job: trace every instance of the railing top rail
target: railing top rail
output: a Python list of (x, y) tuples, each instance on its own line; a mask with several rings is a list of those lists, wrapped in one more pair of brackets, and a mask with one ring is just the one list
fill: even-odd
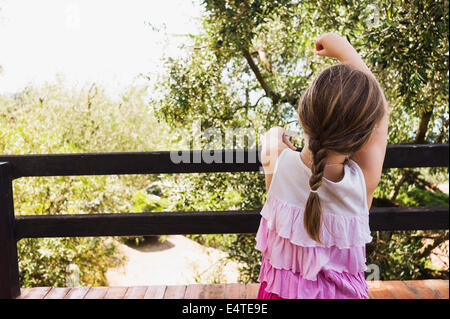
[[(0, 162), (7, 162), (11, 164), (13, 178), (38, 176), (100, 175), (133, 174), (186, 173), (225, 172), (256, 172), (261, 170), (260, 157), (260, 149), (239, 149), (237, 150), (201, 150), (179, 151), (133, 152), (92, 153), (52, 154), (6, 155), (0, 155)], [(383, 168), (428, 167), (449, 167), (449, 144), (405, 144), (403, 145), (388, 145)]]

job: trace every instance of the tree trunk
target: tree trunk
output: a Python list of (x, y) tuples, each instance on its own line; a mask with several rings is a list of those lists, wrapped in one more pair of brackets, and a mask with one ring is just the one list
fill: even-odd
[(416, 136), (414, 143), (417, 144), (423, 144), (425, 143), (426, 135), (428, 129), (428, 125), (430, 121), (433, 112), (432, 108), (431, 110), (428, 110), (423, 113), (420, 121)]
[(253, 60), (248, 50), (243, 50), (243, 54), (255, 76), (265, 92), (267, 96), (273, 100), (273, 104), (277, 104), (280, 98), (279, 94), (275, 92), (269, 87), (261, 73), (258, 67)]

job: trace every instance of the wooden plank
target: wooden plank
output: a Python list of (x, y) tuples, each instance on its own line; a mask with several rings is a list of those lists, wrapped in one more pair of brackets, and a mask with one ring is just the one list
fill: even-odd
[(414, 230), (418, 229), (422, 230), (445, 229), (449, 229), (449, 209), (447, 205), (442, 207), (375, 207), (370, 209), (369, 222), (371, 230)]
[(90, 289), (92, 287), (83, 286), (79, 286), (81, 287), (74, 287), (70, 289), (70, 290), (64, 298), (65, 299), (84, 299), (84, 298)]
[(20, 295), (15, 298), (17, 299), (26, 299), (26, 296), (31, 292), (33, 288), (21, 288), (21, 293)]
[(424, 284), (431, 289), (436, 295), (439, 299), (449, 299), (449, 281), (447, 280), (424, 280)]
[(208, 299), (224, 299), (225, 297), (225, 284), (212, 284), (210, 285), (206, 285), (205, 289), (203, 291), (203, 298)]
[[(183, 173), (218, 172), (259, 172), (261, 165), (258, 159), (258, 149), (237, 150), (198, 150), (176, 151), (144, 152), (85, 153), (59, 154), (0, 155), (0, 162), (11, 162), (13, 169), (13, 178), (40, 176), (61, 176), (94, 175), (144, 174)], [(221, 157), (221, 163), (209, 163), (204, 157), (214, 153)], [(180, 155), (184, 152), (189, 158), (188, 162), (181, 161)]]
[(373, 298), (374, 299), (395, 299), (395, 297), (384, 284), (383, 281), (367, 281), (368, 285), (370, 293), (370, 294)]
[(225, 293), (225, 284), (192, 284), (187, 286), (185, 294), (184, 299), (224, 299)]
[(186, 287), (186, 291), (185, 294), (184, 299), (201, 299), (205, 298), (204, 295), (204, 289), (208, 286), (205, 284), (191, 284)]
[(29, 292), (27, 294), (23, 299), (44, 299), (44, 298), (46, 295), (51, 289), (51, 287), (34, 287), (36, 288), (31, 288)]
[(389, 145), (386, 150), (385, 160), (384, 158), (383, 168), (429, 167), (449, 167), (449, 144), (407, 144), (401, 145), (397, 145)]
[(185, 295), (186, 287), (185, 285), (169, 285), (171, 286), (167, 286), (165, 291), (164, 298), (165, 299), (183, 299)]
[(67, 295), (70, 290), (70, 288), (66, 287), (53, 287), (46, 295), (44, 298), (45, 299), (62, 299)]
[(119, 236), (173, 234), (190, 234), (237, 233), (256, 232), (261, 218), (258, 210), (250, 211), (220, 211), (186, 212), (134, 213), (94, 214), (56, 215), (34, 215), (16, 217), (16, 237), (21, 238), (64, 237), (103, 236)]
[(104, 299), (123, 299), (127, 291), (128, 287), (108, 287), (106, 295), (105, 294)]
[(156, 286), (150, 286), (148, 287), (144, 296), (144, 299), (163, 299), (166, 291), (166, 286), (164, 285), (158, 285)]
[(397, 281), (391, 280), (393, 281), (383, 281), (384, 284), (396, 299), (416, 299), (421, 296), (416, 296), (413, 291), (409, 289), (407, 285), (406, 285), (401, 281)]
[[(13, 178), (29, 176), (54, 176), (87, 175), (134, 174), (188, 173), (213, 172), (258, 172), (261, 166), (260, 161), (260, 149), (251, 149), (225, 150), (195, 150), (181, 151), (139, 152), (89, 153), (55, 154), (5, 155), (0, 155), (0, 162), (11, 162)], [(420, 145), (409, 144), (405, 145), (391, 145), (387, 146), (383, 168), (420, 167), (447, 167), (449, 163), (449, 144), (426, 144)], [(217, 154), (221, 159), (220, 163), (210, 163), (206, 155)], [(186, 152), (189, 163), (180, 162), (179, 152)]]
[[(16, 237), (21, 238), (62, 237), (103, 236), (118, 236), (178, 234), (250, 233), (256, 233), (261, 217), (258, 210), (250, 210), (248, 211), (214, 211), (192, 212), (130, 213), (100, 214), (58, 215), (34, 215), (16, 217)], [(370, 226), (372, 230), (380, 230), (447, 229), (449, 225), (449, 219), (448, 206), (443, 207), (395, 207), (375, 208), (371, 209), (370, 220)]]
[[(37, 288), (21, 288), (22, 294), (18, 299), (70, 299), (95, 298), (158, 299), (162, 298), (171, 299), (214, 299), (218, 298), (223, 299), (256, 299), (259, 288), (259, 283), (246, 284), (209, 284), (177, 285), (166, 286), (162, 285), (145, 287), (144, 286), (134, 287), (86, 287), (64, 288), (39, 287)], [(438, 298), (449, 299), (448, 288), (448, 280), (412, 280), (410, 281), (368, 281), (369, 290), (370, 297), (376, 299), (434, 299)]]
[(233, 283), (229, 284), (226, 284), (225, 287), (224, 298), (227, 299), (246, 299), (247, 295), (246, 296), (247, 291), (246, 286), (245, 284)]
[(132, 287), (129, 287), (124, 297), (124, 299), (143, 299), (146, 293), (148, 287), (146, 286), (136, 286)]
[(404, 283), (409, 289), (413, 291), (417, 299), (436, 299), (437, 297), (435, 293), (428, 287), (425, 285), (423, 280), (412, 280), (408, 281), (404, 281)]
[(0, 161), (0, 299), (7, 298), (15, 298), (20, 295), (20, 288), (18, 266), (17, 246), (15, 234), (15, 222), (13, 196), (12, 173), (11, 164)]
[(251, 283), (246, 285), (247, 289), (247, 299), (257, 299), (259, 288), (260, 284), (258, 283)]
[(103, 299), (105, 296), (109, 287), (91, 287), (87, 293), (84, 297), (84, 299)]

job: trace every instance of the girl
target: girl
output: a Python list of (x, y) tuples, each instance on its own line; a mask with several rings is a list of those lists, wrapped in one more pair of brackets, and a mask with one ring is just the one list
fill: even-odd
[(378, 83), (353, 47), (343, 38), (336, 34), (328, 33), (316, 40), (317, 55), (339, 59), (341, 63), (328, 68), (319, 74), (301, 98), (298, 106), (299, 120), (305, 134), (305, 146), (300, 153), (293, 147), (280, 127), (270, 128), (263, 141), (261, 159), (265, 171), (267, 193), (266, 202), (261, 212), (262, 217), (256, 237), (256, 247), (263, 255), (259, 279), (261, 283), (258, 298), (368, 298), (368, 288), (364, 278), (365, 264), (365, 244), (371, 241), (369, 225), (369, 212), (374, 190), (380, 179), (387, 141), (388, 112), (386, 100)]

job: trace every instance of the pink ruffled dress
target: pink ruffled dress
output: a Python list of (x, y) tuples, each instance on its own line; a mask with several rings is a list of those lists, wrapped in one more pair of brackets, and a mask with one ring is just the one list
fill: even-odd
[(364, 176), (359, 166), (352, 159), (345, 167), (345, 175), (341, 181), (333, 182), (325, 178), (318, 191), (322, 208), (322, 223), (320, 236), (323, 245), (311, 239), (305, 230), (303, 222), (304, 209), (309, 193), (309, 178), (312, 172), (302, 161), (298, 152), (286, 148), (280, 155), (276, 164), (270, 188), (267, 194), (265, 204), (261, 212), (262, 216), (256, 238), (256, 247), (263, 255), (260, 273), (258, 281), (261, 283), (258, 298), (267, 299), (285, 298), (290, 299), (317, 299), (368, 298), (368, 288), (364, 274), (366, 268), (365, 245), (372, 240), (369, 227), (369, 212), (367, 204)]

